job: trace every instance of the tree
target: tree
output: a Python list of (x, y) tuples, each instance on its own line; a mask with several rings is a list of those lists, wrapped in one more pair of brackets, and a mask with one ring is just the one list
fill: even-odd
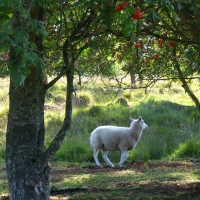
[[(127, 67), (128, 72), (143, 74), (150, 81), (158, 77), (168, 77), (174, 73), (167, 73), (176, 66), (178, 78), (182, 80), (183, 64), (191, 62), (193, 66), (193, 70), (186, 69), (187, 77), (192, 76), (199, 68), (198, 62), (192, 62), (189, 53), (195, 56), (194, 49), (199, 50), (199, 36), (191, 29), (193, 25), (197, 26), (199, 22), (198, 3), (190, 4), (190, 0), (185, 3), (158, 0), (155, 4), (152, 0), (140, 1), (85, 1), (62, 1), (56, 2), (52, 0), (45, 2), (41, 0), (8, 1), (2, 0), (0, 10), (1, 27), (0, 38), (1, 55), (6, 55), (4, 60), (8, 63), (10, 78), (9, 96), (10, 100), (6, 141), (6, 163), (11, 199), (48, 199), (50, 194), (49, 181), (50, 168), (48, 164), (59, 148), (70, 127), (72, 116), (72, 106), (73, 80), (74, 74), (107, 74), (114, 72), (107, 66), (112, 64), (116, 61), (125, 63), (123, 67), (133, 61), (131, 59), (137, 60), (138, 65), (134, 68)], [(45, 141), (44, 112), (45, 92), (55, 84), (62, 76), (66, 76), (67, 80), (66, 105), (65, 116), (62, 126), (48, 148), (44, 147)], [(54, 79), (48, 83), (44, 83), (43, 78), (46, 74), (54, 74)], [(188, 59), (183, 61), (175, 59), (175, 55), (182, 56), (182, 51), (184, 56), (188, 55)], [(165, 59), (158, 55), (165, 55), (169, 49), (171, 53)], [(175, 52), (173, 48), (175, 42), (179, 44)], [(88, 59), (98, 66), (88, 65)], [(183, 21), (178, 20), (177, 15), (182, 15)], [(167, 61), (171, 61), (162, 67), (159, 65)], [(163, 42), (168, 44), (163, 48), (157, 49), (162, 46)], [(191, 17), (195, 19), (191, 24)], [(118, 51), (114, 55), (113, 49)], [(160, 43), (155, 43), (156, 39)], [(127, 49), (127, 45), (132, 47)]]
[(119, 37), (123, 34), (124, 36), (123, 42), (125, 46), (135, 41), (134, 45), (136, 49), (134, 54), (135, 58), (130, 61), (130, 54), (123, 56), (127, 66), (123, 69), (132, 74), (139, 73), (142, 78), (146, 79), (146, 86), (153, 84), (158, 80), (180, 81), (185, 90), (194, 102), (199, 112), (200, 110), (200, 103), (198, 99), (190, 88), (189, 85), (192, 79), (199, 79), (198, 73), (200, 68), (199, 55), (200, 35), (199, 31), (200, 23), (200, 1), (190, 1), (190, 0), (182, 2), (178, 1), (163, 1), (159, 0), (157, 1), (148, 0), (144, 1), (122, 1), (115, 6), (117, 13), (113, 14), (112, 18), (114, 22), (112, 28), (112, 33)]
[(50, 190), (49, 189), (49, 175), (50, 169), (44, 154), (44, 111), (45, 89), (43, 78), (42, 68), (44, 65), (42, 57), (43, 45), (42, 39), (44, 33), (43, 26), (41, 22), (43, 18), (43, 8), (36, 2), (32, 3), (29, 1), (20, 2), (14, 1), (8, 4), (12, 9), (12, 20), (11, 24), (7, 23), (11, 30), (10, 35), (7, 39), (10, 44), (9, 60), (8, 64), (11, 77), (10, 82), (9, 97), (10, 101), (6, 139), (6, 166), (9, 184), (11, 199), (48, 199)]
[[(6, 17), (3, 18), (3, 22), (1, 36), (2, 40), (1, 45), (3, 51), (10, 49), (8, 63), (10, 75), (10, 83), (9, 96), (10, 100), (6, 138), (6, 165), (11, 199), (49, 199), (50, 192), (49, 183), (49, 176), (50, 168), (48, 164), (59, 148), (70, 127), (72, 115), (72, 102), (74, 67), (75, 62), (80, 54), (89, 46), (87, 40), (93, 43), (93, 38), (97, 35), (95, 31), (101, 20), (102, 16), (97, 15), (103, 7), (97, 3), (93, 2), (80, 3), (72, 1), (66, 2), (67, 9), (64, 10), (65, 2), (56, 3), (48, 1), (49, 6), (45, 6), (42, 1), (15, 1), (9, 2), (5, 0), (2, 3), (1, 11), (8, 10)], [(46, 150), (44, 144), (45, 127), (44, 126), (44, 109), (45, 95), (46, 91), (64, 75), (67, 79), (66, 106), (65, 117), (61, 128), (52, 142)], [(57, 74), (53, 80), (47, 84), (44, 83), (43, 78), (45, 72), (49, 73), (54, 66), (50, 66), (50, 70), (45, 66), (50, 60), (49, 56), (54, 46), (61, 53), (63, 58), (59, 66), (56, 66)], [(51, 32), (51, 36), (54, 42), (50, 43), (44, 40), (46, 33), (44, 26), (46, 22), (47, 30)], [(56, 6), (59, 11), (55, 17), (53, 10)], [(44, 13), (48, 20), (47, 22), (44, 18)], [(60, 16), (60, 20), (56, 21), (58, 16)], [(54, 59), (52, 64), (57, 63)], [(2, 16), (5, 14), (0, 12)]]

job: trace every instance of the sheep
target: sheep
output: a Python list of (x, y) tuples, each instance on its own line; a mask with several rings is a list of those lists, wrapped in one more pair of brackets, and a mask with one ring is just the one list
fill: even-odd
[(110, 167), (114, 167), (114, 166), (111, 162), (107, 156), (108, 151), (112, 151), (119, 150), (121, 151), (121, 156), (120, 161), (117, 165), (120, 167), (122, 167), (124, 163), (127, 159), (129, 155), (128, 151), (134, 149), (136, 146), (142, 135), (142, 131), (146, 128), (148, 127), (148, 126), (140, 116), (138, 119), (134, 119), (130, 117), (131, 122), (130, 127), (105, 126), (101, 126), (96, 128), (91, 134), (90, 139), (89, 137), (91, 147), (93, 148), (94, 152), (93, 156), (97, 166), (102, 167), (98, 159), (98, 156), (99, 150), (102, 150), (102, 156), (105, 161)]

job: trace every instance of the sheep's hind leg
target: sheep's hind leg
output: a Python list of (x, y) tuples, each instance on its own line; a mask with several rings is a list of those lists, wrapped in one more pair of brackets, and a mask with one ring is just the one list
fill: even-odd
[(122, 151), (121, 156), (120, 162), (117, 164), (119, 167), (122, 167), (123, 163), (126, 161), (129, 156), (128, 151)]
[(108, 151), (107, 153), (107, 151), (102, 151), (102, 156), (105, 161), (110, 167), (114, 167), (114, 166), (111, 162), (107, 156)]
[(99, 150), (94, 150), (94, 152), (93, 156), (97, 166), (102, 167), (98, 159), (98, 156)]

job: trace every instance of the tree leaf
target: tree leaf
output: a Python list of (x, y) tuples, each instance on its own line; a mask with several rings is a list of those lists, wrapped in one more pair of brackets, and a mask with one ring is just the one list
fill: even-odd
[(26, 75), (30, 74), (30, 70), (25, 67), (20, 67), (19, 69), (21, 74)]
[(17, 85), (20, 85), (21, 81), (21, 77), (18, 69), (18, 64), (17, 60), (13, 59), (12, 61), (11, 59), (8, 63), (9, 67), (10, 75), (11, 80)]

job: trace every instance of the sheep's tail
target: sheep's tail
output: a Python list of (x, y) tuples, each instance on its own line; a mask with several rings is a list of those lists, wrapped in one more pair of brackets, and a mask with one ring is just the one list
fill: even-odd
[(92, 133), (89, 139), (90, 145), (94, 151), (94, 149), (96, 149), (97, 144), (96, 137), (95, 139), (93, 134)]
[(92, 139), (91, 135), (89, 138), (90, 145), (93, 149), (94, 148), (92, 140)]

